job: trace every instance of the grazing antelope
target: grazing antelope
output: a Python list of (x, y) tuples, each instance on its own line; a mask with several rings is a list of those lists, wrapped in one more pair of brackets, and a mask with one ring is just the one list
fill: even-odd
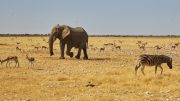
[(144, 43), (140, 42), (142, 43), (138, 44), (139, 49), (143, 49), (141, 50), (145, 51), (145, 48), (147, 44), (147, 42)]
[(89, 45), (89, 47), (93, 47), (93, 45)]
[(175, 50), (177, 46), (176, 45), (174, 45), (172, 46), (170, 47)]
[(136, 45), (137, 43), (140, 50), (141, 48), (144, 52), (145, 51), (145, 47), (147, 44), (147, 42), (143, 43), (142, 41), (137, 41)]
[(93, 87), (97, 85), (92, 84), (94, 83), (88, 82), (89, 83), (85, 86), (88, 87)]
[[(26, 58), (29, 62), (30, 64), (31, 62), (31, 68), (33, 66), (34, 68), (34, 64), (35, 58), (31, 57), (29, 57), (26, 53)], [(28, 64), (28, 68), (29, 70), (29, 66)]]
[(40, 48), (36, 46), (34, 48), (38, 50)]
[(19, 42), (15, 43), (18, 45), (21, 43)]
[(113, 45), (111, 46), (115, 45), (112, 43), (108, 43), (108, 45)]
[(173, 45), (178, 46), (179, 46), (180, 43), (176, 43)]
[(12, 60), (13, 61), (16, 63), (15, 66), (15, 68), (17, 64), (19, 68), (19, 64), (18, 57), (16, 56), (8, 56), (6, 59), (2, 60), (0, 60), (0, 61), (2, 65), (5, 61), (6, 63), (6, 68), (9, 63), (9, 67)]
[(121, 50), (121, 46), (117, 46), (115, 47), (117, 51), (117, 49)]
[(175, 48), (178, 47), (180, 43), (174, 43), (174, 45), (170, 47), (173, 49), (177, 49)]
[(144, 43), (141, 44), (145, 46), (149, 43), (146, 42)]
[(172, 58), (165, 55), (152, 55), (142, 54), (144, 55), (140, 55), (138, 59), (138, 62), (135, 68), (135, 74), (137, 74), (137, 71), (139, 67), (141, 67), (141, 71), (143, 75), (145, 75), (144, 70), (145, 66), (155, 66), (155, 75), (157, 72), (157, 68), (158, 66), (161, 70), (161, 74), (162, 76), (163, 68), (161, 66), (162, 63), (166, 63), (171, 70), (172, 68)]
[(108, 46), (110, 44), (104, 44), (104, 46)]
[(17, 51), (21, 51), (21, 50), (17, 45), (16, 50)]
[(141, 50), (145, 51), (145, 45), (140, 45), (138, 44), (139, 49), (143, 49)]
[(95, 51), (99, 48), (96, 47), (91, 48), (91, 49)]
[(44, 50), (49, 49), (45, 46), (40, 47), (43, 49), (41, 50), (46, 49)]
[(141, 44), (143, 42), (141, 41), (137, 41), (136, 45), (137, 44)]
[(153, 48), (157, 48), (155, 49), (159, 50), (163, 48), (158, 45), (157, 45)]
[(104, 53), (105, 47), (101, 47), (103, 48), (100, 48), (100, 52), (103, 51)]
[(154, 47), (157, 51), (158, 54), (158, 50), (162, 49), (164, 47), (160, 47), (159, 45), (157, 45)]

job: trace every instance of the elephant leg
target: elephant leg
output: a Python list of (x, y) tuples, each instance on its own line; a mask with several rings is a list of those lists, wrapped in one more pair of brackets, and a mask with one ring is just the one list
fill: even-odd
[(70, 52), (72, 48), (72, 46), (68, 45), (67, 44), (67, 49), (66, 54), (72, 58), (73, 56), (73, 52)]
[(81, 52), (81, 48), (79, 48), (78, 50), (78, 54), (74, 57), (77, 59), (80, 59)]
[(61, 42), (60, 43), (61, 54), (60, 59), (65, 59), (64, 54), (65, 43)]
[(88, 59), (87, 51), (86, 46), (84, 49), (83, 47), (84, 57), (83, 59), (86, 59), (84, 60)]

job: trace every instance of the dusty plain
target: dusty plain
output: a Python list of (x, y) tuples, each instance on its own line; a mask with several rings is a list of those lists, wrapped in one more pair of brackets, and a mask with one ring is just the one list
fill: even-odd
[[(48, 37), (0, 37), (0, 60), (4, 59), (8, 56), (18, 56), (20, 67), (15, 69), (13, 61), (10, 66), (11, 67), (6, 67), (6, 63), (0, 64), (0, 101), (143, 101), (147, 100), (152, 101), (180, 101), (180, 46), (176, 47), (176, 49), (172, 49), (171, 46), (175, 43), (180, 42), (180, 37), (90, 37), (88, 43), (89, 45), (88, 50), (89, 60), (83, 60), (83, 51), (80, 60), (74, 59), (76, 58), (71, 58), (66, 55), (64, 60), (59, 59), (60, 53), (59, 45), (59, 41), (57, 39), (54, 45), (54, 49), (55, 55), (50, 57), (48, 49), (44, 49), (40, 48), (38, 50), (33, 47), (40, 47), (44, 46), (48, 47)], [(136, 77), (134, 71), (134, 66), (135, 68), (137, 57), (141, 54), (162, 54), (170, 56), (173, 58), (173, 68), (171, 71), (166, 64), (162, 65), (164, 69), (163, 75), (160, 75), (160, 69), (158, 69), (158, 73), (156, 76), (154, 72), (154, 67), (146, 67), (145, 70), (146, 75), (144, 77), (139, 69)], [(121, 50), (116, 49), (112, 46), (107, 46), (104, 51), (98, 50), (103, 47), (107, 43), (114, 43), (118, 46), (121, 46)], [(32, 68), (26, 59), (26, 53), (30, 56), (35, 58), (34, 66)], [(138, 48), (137, 41), (147, 42), (146, 50), (144, 51)], [(158, 51), (154, 48), (155, 44), (164, 47)], [(77, 49), (72, 49), (75, 56), (77, 53)], [(17, 45), (22, 51), (15, 50)]]

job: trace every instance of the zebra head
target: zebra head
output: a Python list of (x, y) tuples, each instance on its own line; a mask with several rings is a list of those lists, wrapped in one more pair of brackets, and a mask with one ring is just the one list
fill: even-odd
[(172, 58), (169, 58), (169, 60), (167, 62), (168, 67), (171, 69), (172, 69)]

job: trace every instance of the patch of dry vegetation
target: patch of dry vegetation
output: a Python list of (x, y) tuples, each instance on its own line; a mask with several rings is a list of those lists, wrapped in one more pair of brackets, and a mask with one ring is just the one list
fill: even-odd
[[(175, 51), (171, 49), (171, 44), (179, 42), (180, 38), (163, 38), (139, 37), (90, 37), (89, 42), (93, 47), (97, 47), (97, 50), (93, 50), (90, 46), (88, 50), (90, 60), (77, 60), (74, 58), (70, 58), (66, 56), (66, 60), (59, 60), (59, 43), (57, 40), (55, 43), (55, 55), (50, 58), (48, 50), (42, 49), (34, 49), (34, 46), (40, 47), (43, 46), (48, 46), (47, 42), (48, 37), (2, 37), (0, 39), (0, 59), (3, 59), (10, 55), (14, 55), (18, 56), (20, 64), (20, 68), (6, 68), (5, 64), (0, 65), (0, 100), (24, 100), (29, 101), (44, 100), (55, 101), (59, 100), (64, 101), (117, 101), (126, 100), (131, 101), (154, 100), (180, 100), (180, 66), (179, 62), (180, 58), (180, 49), (178, 46)], [(159, 75), (161, 71), (158, 71), (158, 75), (154, 75), (154, 67), (149, 67), (145, 68), (146, 77), (145, 75), (144, 77), (139, 69), (137, 77), (134, 74), (134, 69), (136, 62), (137, 56), (144, 53), (155, 54), (165, 54), (173, 57), (173, 68), (171, 71), (165, 64), (161, 66), (164, 68), (163, 76)], [(115, 43), (121, 46), (121, 51), (117, 50), (113, 50), (108, 46), (103, 53), (98, 50), (106, 43)], [(27, 53), (31, 56), (35, 58), (34, 68), (28, 69), (28, 62), (26, 59), (26, 53)], [(139, 50), (137, 43), (139, 40), (143, 42), (147, 42), (146, 51)], [(154, 48), (155, 45), (159, 45), (165, 47), (157, 52)], [(16, 51), (16, 46), (20, 47), (24, 51), (22, 52)], [(89, 83), (95, 86), (87, 86)], [(78, 50), (74, 49), (72, 51), (76, 52)], [(18, 41), (20, 44), (16, 45)]]

